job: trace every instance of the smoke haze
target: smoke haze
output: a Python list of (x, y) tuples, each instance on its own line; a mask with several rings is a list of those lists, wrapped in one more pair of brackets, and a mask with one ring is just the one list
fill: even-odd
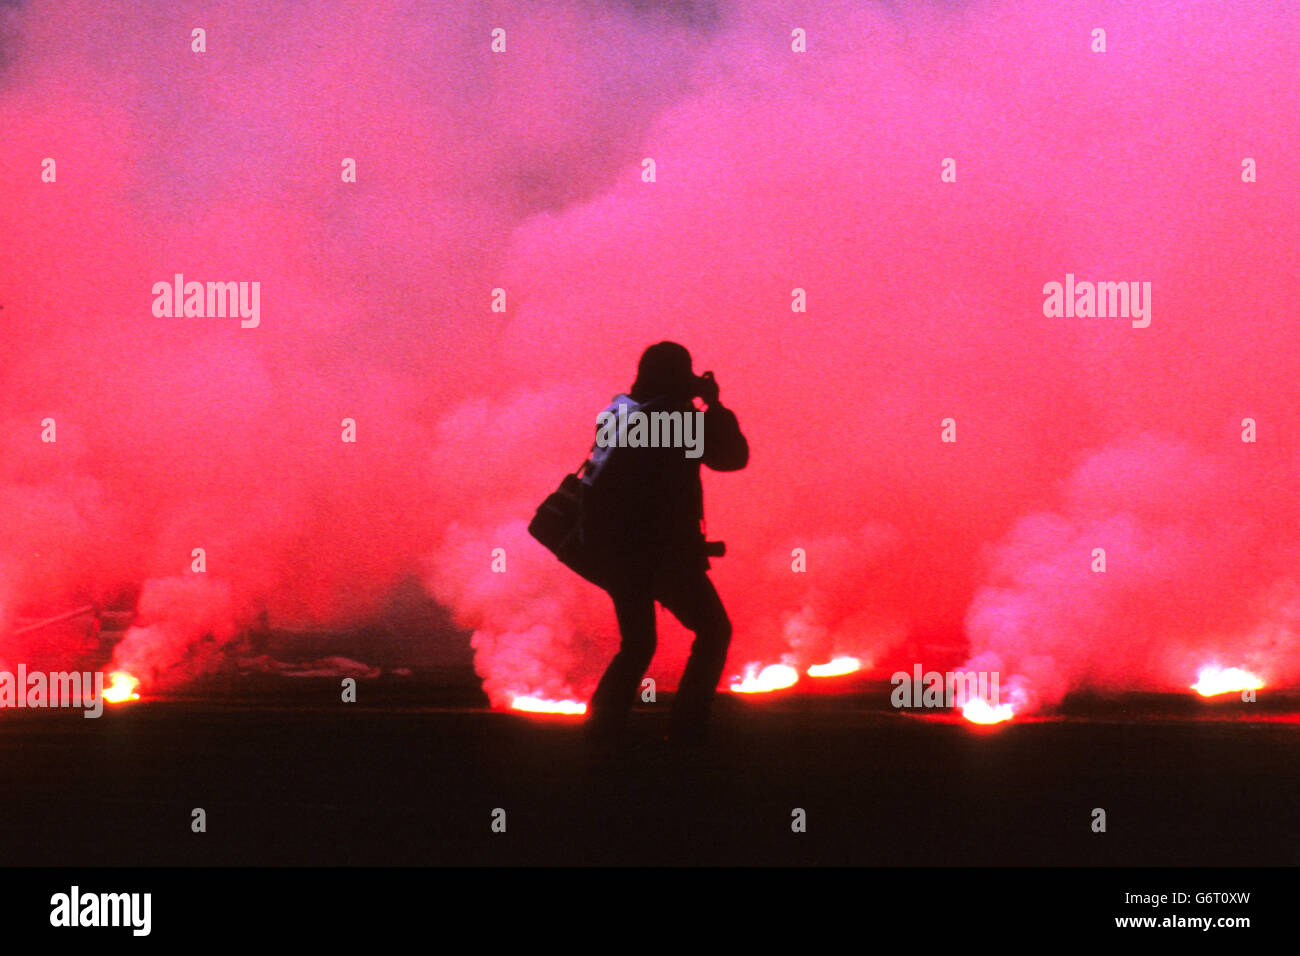
[[(483, 687), (498, 706), (517, 694), (586, 698), (617, 643), (609, 599), (564, 569), (525, 533), (534, 508), (587, 451), (599, 409), (630, 384), (641, 349), (664, 338), (680, 341), (716, 376), (753, 449), (748, 469), (704, 478), (709, 533), (729, 546), (713, 573), (736, 627), (728, 667), (856, 654), (882, 670), (969, 662), (998, 670), (1037, 707), (1075, 688), (1186, 688), (1202, 664), (1251, 667), (1273, 684), (1300, 680), (1295, 323), (1300, 23), (1276, 3), (1067, 3), (561, 4), (173, 4), (24, 3), (0, 8), (0, 396), (0, 623), (138, 589), (138, 620), (114, 660), (166, 688), (200, 675), (264, 611), (275, 626), (346, 626), (368, 618), (411, 573), (469, 634)], [(260, 281), (262, 319), (154, 317), (152, 285), (177, 273), (198, 281)], [(1044, 285), (1078, 279), (1152, 283), (1152, 320), (1044, 317)], [(686, 655), (684, 632), (665, 625), (652, 676), (671, 687)], [(59, 650), (15, 636), (0, 644), (0, 664), (59, 658)], [(492, 28), (506, 29), (507, 53), (490, 53)], [(206, 28), (207, 53), (190, 52), (193, 27)], [(339, 180), (344, 157), (357, 159), (357, 183)], [(807, 30), (808, 53), (791, 52), (793, 28)], [(1244, 157), (1257, 160), (1258, 183), (1241, 182)], [(793, 288), (807, 290), (807, 313), (791, 312)], [(356, 444), (340, 441), (343, 418), (356, 420)], [(793, 548), (807, 552), (807, 573), (791, 572)], [(39, 179), (45, 157), (57, 160), (57, 182)], [(1090, 52), (1095, 27), (1106, 29), (1107, 52)], [(940, 182), (943, 158), (956, 160), (957, 181)], [(1244, 418), (1258, 422), (1258, 442), (1241, 441)], [(492, 549), (505, 549), (507, 572), (492, 573)], [(506, 290), (506, 312), (490, 311), (494, 288)], [(40, 441), (45, 418), (56, 420), (57, 442)]]

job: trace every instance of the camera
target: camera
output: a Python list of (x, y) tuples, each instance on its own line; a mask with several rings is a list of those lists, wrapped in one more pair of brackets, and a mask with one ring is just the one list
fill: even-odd
[(712, 371), (706, 371), (695, 378), (695, 385), (694, 396), (700, 398), (707, 403), (711, 403), (717, 400), (718, 392), (718, 387)]
[(704, 549), (706, 557), (721, 557), (725, 555), (726, 551), (725, 541), (710, 541), (706, 540), (704, 543)]

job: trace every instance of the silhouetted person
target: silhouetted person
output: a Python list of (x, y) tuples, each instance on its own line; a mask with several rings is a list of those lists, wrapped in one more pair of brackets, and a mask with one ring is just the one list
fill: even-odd
[(661, 342), (644, 350), (630, 396), (618, 395), (606, 411), (617, 413), (622, 403), (627, 411), (696, 413), (695, 396), (704, 403), (702, 444), (690, 458), (682, 447), (619, 447), (596, 451), (592, 459), (599, 464), (584, 497), (584, 535), (588, 546), (603, 564), (620, 631), (622, 645), (601, 679), (589, 707), (588, 736), (599, 743), (614, 743), (622, 732), (656, 648), (655, 601), (659, 602), (696, 636), (671, 714), (670, 739), (680, 744), (702, 741), (710, 708), (724, 665), (733, 628), (707, 572), (710, 566), (705, 546), (700, 464), (721, 471), (736, 471), (747, 465), (749, 450), (734, 414), (719, 402), (717, 385), (711, 373), (696, 377), (688, 349), (674, 342)]

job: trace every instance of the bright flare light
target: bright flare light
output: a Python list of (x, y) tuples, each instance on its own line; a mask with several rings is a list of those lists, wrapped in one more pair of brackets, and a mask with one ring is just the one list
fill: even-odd
[(512, 699), (511, 708), (520, 711), (539, 713), (549, 713), (578, 715), (586, 713), (588, 704), (571, 700), (550, 700), (533, 696), (517, 696)]
[(1199, 671), (1197, 681), (1191, 688), (1206, 697), (1226, 693), (1260, 689), (1264, 687), (1264, 682), (1254, 675), (1239, 668), (1222, 669), (1215, 666), (1206, 666)]
[(1013, 715), (1013, 709), (1011, 705), (1006, 703), (991, 706), (985, 698), (973, 697), (962, 706), (962, 715), (966, 720), (979, 724), (994, 724), (1011, 719)]
[(137, 679), (124, 672), (115, 672), (110, 675), (110, 686), (102, 691), (102, 698), (109, 702), (116, 703), (140, 699), (135, 690), (139, 683)]
[(859, 658), (848, 656), (839, 656), (824, 664), (815, 664), (808, 667), (806, 673), (811, 677), (826, 677), (839, 676), (856, 672), (863, 666)]
[(783, 664), (769, 665), (758, 672), (758, 664), (748, 664), (745, 668), (743, 679), (730, 683), (730, 691), (738, 693), (765, 693), (793, 686), (799, 679), (798, 672), (793, 667)]

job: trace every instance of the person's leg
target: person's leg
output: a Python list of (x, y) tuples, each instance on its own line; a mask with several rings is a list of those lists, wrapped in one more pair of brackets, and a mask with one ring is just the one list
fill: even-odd
[(710, 708), (724, 668), (732, 631), (731, 623), (716, 590), (705, 571), (701, 570), (687, 573), (668, 582), (659, 596), (660, 601), (686, 627), (695, 633), (692, 649), (676, 695), (670, 725), (670, 737), (676, 742), (689, 743), (701, 741), (705, 735)]
[(620, 632), (620, 649), (610, 663), (600, 681), (590, 703), (586, 726), (588, 736), (605, 741), (616, 740), (625, 727), (629, 710), (634, 702), (640, 682), (648, 668), (656, 648), (655, 602), (649, 591), (644, 589), (629, 589), (611, 593)]

